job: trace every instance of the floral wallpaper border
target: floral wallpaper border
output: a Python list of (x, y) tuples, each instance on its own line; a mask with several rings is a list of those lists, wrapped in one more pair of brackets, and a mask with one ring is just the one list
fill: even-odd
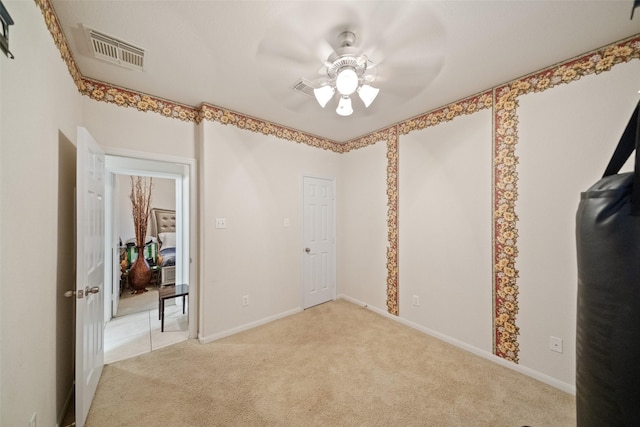
[(70, 74), (79, 91), (82, 92), (84, 88), (83, 85), (83, 78), (77, 65), (73, 57), (65, 36), (61, 29), (59, 21), (50, 1), (51, 0), (35, 0), (36, 5), (39, 7), (44, 17), (46, 25), (53, 38), (54, 42), (60, 53), (63, 60), (67, 66)]
[(399, 186), (399, 136), (449, 121), (459, 116), (472, 113), (492, 106), (493, 102), (492, 91), (484, 93), (467, 98), (447, 106), (402, 122), (384, 131), (378, 132), (347, 143), (350, 149), (355, 149), (383, 140), (387, 140), (387, 180), (388, 212), (387, 217), (388, 237), (387, 260), (387, 309), (390, 314), (399, 315), (399, 283), (398, 274), (399, 270), (398, 259), (399, 244), (398, 235), (399, 213), (398, 208)]
[(45, 17), (45, 22), (79, 92), (95, 100), (115, 104), (119, 106), (134, 108), (140, 111), (157, 113), (166, 117), (198, 123), (203, 119), (217, 121), (223, 124), (232, 124), (238, 127), (304, 144), (337, 152), (344, 152), (344, 145), (340, 143), (237, 113), (207, 104), (203, 104), (198, 108), (181, 104), (83, 77), (72, 55), (66, 38), (63, 32), (50, 0), (34, 0)]
[(471, 114), (484, 109), (489, 108), (493, 105), (493, 101), (492, 90), (488, 91), (469, 97), (428, 113), (407, 120), (400, 123), (399, 130), (400, 134), (405, 135), (413, 131), (421, 130), (427, 127), (434, 126), (450, 121), (457, 117), (464, 115)]
[(184, 121), (196, 122), (199, 113), (198, 109), (184, 105), (121, 88), (108, 84), (89, 79), (82, 78), (83, 89), (79, 92), (97, 101), (101, 101), (115, 104), (124, 107), (131, 107), (143, 112), (154, 112), (162, 115), (166, 117), (178, 119)]
[(640, 58), (640, 34), (591, 52), (433, 111), (401, 122), (364, 136), (340, 143), (211, 105), (203, 104), (198, 108), (181, 104), (89, 79), (83, 77), (72, 55), (50, 0), (34, 0), (43, 13), (45, 22), (79, 92), (95, 100), (157, 113), (170, 118), (199, 123), (203, 120), (213, 121), (339, 153), (344, 153), (383, 141), (387, 144), (388, 245), (387, 254), (387, 308), (389, 313), (398, 315), (398, 216), (399, 136), (440, 124), (460, 116), (493, 107), (493, 244), (494, 354), (515, 363), (519, 361), (518, 328), (516, 321), (518, 310), (518, 271), (516, 267), (518, 230), (515, 206), (518, 196), (518, 181), (516, 148), (518, 141), (517, 126), (518, 122), (517, 109), (519, 96), (529, 93), (542, 91), (577, 80), (584, 76), (608, 71), (617, 64)]
[(420, 130), (452, 120), (460, 115), (471, 114), (475, 112), (492, 106), (493, 102), (492, 92), (489, 91), (469, 97), (444, 107), (404, 121), (362, 137), (351, 140), (341, 145), (344, 149), (340, 152), (346, 152), (357, 149), (383, 141), (387, 144), (387, 219), (388, 237), (387, 260), (386, 301), (388, 313), (399, 316), (399, 302), (398, 255), (399, 245), (398, 234), (399, 156), (399, 136), (408, 134), (413, 131)]
[(339, 153), (344, 152), (344, 145), (334, 141), (316, 136), (300, 131), (238, 113), (208, 104), (202, 104), (199, 111), (198, 122), (202, 120), (214, 121), (226, 125), (232, 125), (242, 129), (273, 136), (290, 141), (328, 150)]
[(518, 310), (518, 271), (516, 267), (518, 231), (515, 206), (518, 198), (518, 175), (517, 168), (518, 160), (515, 151), (518, 141), (517, 123), (518, 97), (525, 94), (542, 91), (577, 80), (586, 75), (597, 74), (611, 69), (614, 65), (640, 58), (640, 36), (633, 37), (511, 82), (494, 90), (495, 103), (494, 114), (494, 150), (493, 155), (494, 173), (494, 210), (493, 214), (494, 246), (494, 334), (493, 351), (495, 355), (516, 363), (519, 362), (518, 328), (516, 321)]
[(386, 290), (387, 298), (386, 302), (387, 306), (387, 310), (390, 314), (398, 316), (399, 312), (398, 249), (399, 249), (398, 230), (398, 217), (399, 213), (398, 209), (399, 177), (398, 144), (399, 140), (398, 136), (397, 127), (392, 127), (388, 129), (386, 141), (387, 145), (387, 204), (388, 208), (387, 217), (387, 232), (388, 236), (387, 257), (387, 282)]

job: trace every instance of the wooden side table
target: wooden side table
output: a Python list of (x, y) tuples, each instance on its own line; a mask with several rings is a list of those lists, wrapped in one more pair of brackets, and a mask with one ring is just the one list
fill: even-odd
[(164, 316), (165, 300), (178, 297), (183, 297), (183, 309), (182, 311), (185, 315), (185, 298), (189, 293), (189, 284), (178, 284), (174, 285), (163, 286), (159, 288), (159, 318), (161, 321), (161, 332), (164, 332)]

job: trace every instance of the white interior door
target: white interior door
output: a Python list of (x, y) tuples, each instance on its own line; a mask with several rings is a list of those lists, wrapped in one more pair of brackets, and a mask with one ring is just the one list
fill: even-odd
[(104, 359), (103, 335), (104, 327), (104, 270), (105, 250), (104, 221), (105, 205), (104, 196), (105, 182), (104, 154), (85, 128), (78, 127), (77, 140), (77, 190), (76, 209), (77, 221), (76, 226), (77, 252), (76, 257), (77, 267), (76, 290), (76, 351), (75, 396), (76, 426), (80, 427), (84, 425), (102, 370)]
[(304, 246), (303, 263), (303, 309), (335, 299), (335, 220), (334, 197), (335, 189), (334, 180), (310, 177), (303, 177), (303, 242)]

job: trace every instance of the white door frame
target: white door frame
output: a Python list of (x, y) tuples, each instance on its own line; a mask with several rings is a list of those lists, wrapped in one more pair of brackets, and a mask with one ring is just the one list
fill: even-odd
[(306, 245), (304, 232), (305, 220), (305, 209), (304, 184), (305, 178), (310, 178), (326, 180), (331, 182), (333, 193), (333, 207), (332, 211), (333, 219), (333, 228), (330, 233), (333, 244), (333, 252), (332, 256), (333, 268), (333, 275), (332, 279), (333, 285), (331, 300), (335, 300), (337, 296), (337, 266), (336, 219), (336, 177), (330, 177), (322, 176), (306, 173), (300, 177), (300, 201), (301, 233), (301, 246), (300, 250), (301, 256), (301, 283), (300, 306), (304, 311), (305, 307), (305, 254), (305, 245)]
[[(176, 204), (176, 222), (183, 225), (183, 231), (176, 230), (176, 238), (182, 242), (181, 249), (176, 248), (183, 253), (176, 253), (181, 259), (181, 267), (176, 266), (176, 280), (181, 280), (190, 284), (189, 295), (189, 338), (196, 338), (199, 327), (197, 323), (198, 299), (198, 257), (192, 255), (197, 253), (197, 222), (196, 196), (197, 192), (196, 167), (195, 159), (159, 155), (152, 153), (141, 152), (105, 147), (107, 172), (111, 176), (118, 174), (139, 175), (175, 179), (177, 202), (181, 198), (182, 202)], [(110, 238), (113, 232), (113, 219), (110, 215), (106, 220), (106, 240), (111, 243)], [(110, 284), (114, 283), (111, 270), (107, 269), (108, 279)], [(111, 311), (105, 304), (105, 314)]]

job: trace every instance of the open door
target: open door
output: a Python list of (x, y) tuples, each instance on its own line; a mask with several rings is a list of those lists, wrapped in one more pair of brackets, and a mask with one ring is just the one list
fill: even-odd
[(83, 427), (101, 374), (104, 362), (104, 269), (105, 255), (104, 246), (105, 202), (104, 197), (105, 181), (104, 153), (85, 128), (79, 127), (77, 137), (76, 248), (77, 275), (75, 292), (76, 302), (76, 348), (75, 393), (76, 426)]

